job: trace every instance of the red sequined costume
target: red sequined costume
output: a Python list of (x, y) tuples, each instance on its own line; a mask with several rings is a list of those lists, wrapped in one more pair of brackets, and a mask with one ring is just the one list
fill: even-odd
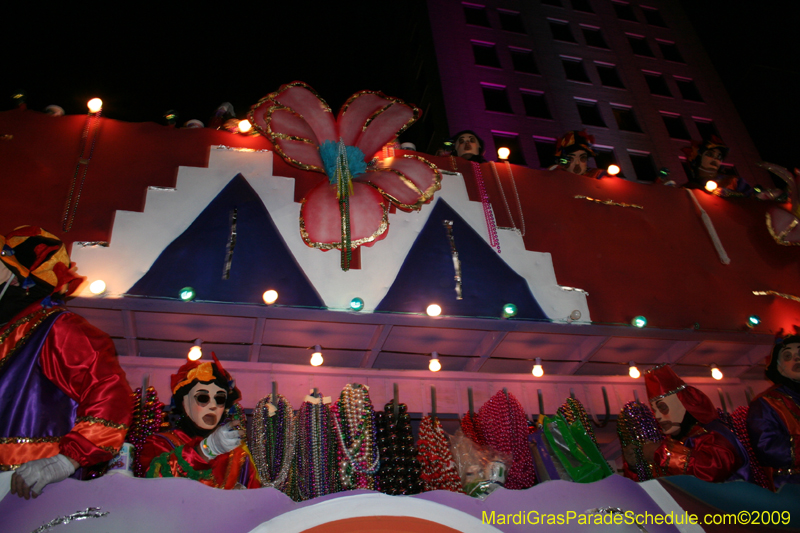
[(62, 454), (85, 467), (110, 460), (122, 445), (131, 418), (130, 389), (123, 371), (117, 362), (114, 345), (109, 337), (82, 318), (55, 304), (55, 300), (74, 291), (83, 279), (70, 270), (69, 258), (63, 245), (56, 237), (40, 229), (26, 226), (17, 229), (6, 237), (0, 236), (1, 259), (21, 284), (16, 288), (17, 301), (12, 298), (2, 302), (5, 309), (12, 302), (23, 303), (35, 299), (0, 327), (0, 401), (4, 414), (0, 422), (0, 470), (14, 469), (27, 462)]

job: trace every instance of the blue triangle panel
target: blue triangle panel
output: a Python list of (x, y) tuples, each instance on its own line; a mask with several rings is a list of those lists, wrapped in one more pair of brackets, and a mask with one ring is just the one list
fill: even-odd
[[(242, 175), (238, 173), (185, 231), (164, 249), (147, 273), (129, 290), (128, 294), (176, 298), (183, 287), (190, 286), (194, 288), (198, 300), (244, 303), (262, 303), (262, 293), (269, 288), (279, 292), (278, 304), (303, 306), (322, 307), (323, 302), (287, 247), (261, 200)], [(236, 213), (236, 235), (228, 279), (223, 279), (234, 209)]]
[[(439, 198), (426, 223), (410, 250), (394, 282), (376, 310), (388, 312), (424, 312), (429, 303), (439, 303), (445, 315), (481, 317), (501, 317), (504, 304), (513, 302), (518, 308), (517, 318), (542, 319), (547, 318), (532, 294), (525, 279), (508, 266), (494, 250), (443, 200)], [(462, 278), (462, 300), (456, 300), (454, 266), (447, 232), (443, 220), (452, 220), (454, 240), (461, 264)]]

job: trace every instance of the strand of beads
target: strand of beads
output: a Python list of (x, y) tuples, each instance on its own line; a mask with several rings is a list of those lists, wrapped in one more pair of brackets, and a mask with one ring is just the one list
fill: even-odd
[(463, 486), (451, 452), (447, 435), (438, 419), (434, 419), (428, 415), (423, 418), (419, 427), (419, 439), (417, 443), (418, 453), (418, 459), (421, 465), (420, 477), (425, 491), (440, 490), (446, 490), (463, 493)]
[[(295, 451), (295, 422), (292, 406), (283, 395), (278, 395), (277, 403), (273, 403), (271, 394), (260, 400), (255, 409), (251, 434), (250, 448), (263, 485), (275, 488), (285, 492), (286, 483), (292, 464)], [(270, 407), (275, 410), (270, 417)]]
[(634, 467), (639, 481), (645, 481), (653, 478), (654, 474), (650, 465), (652, 458), (644, 458), (641, 445), (646, 441), (661, 442), (664, 436), (650, 408), (637, 401), (630, 401), (624, 405), (620, 413), (617, 424), (617, 429), (622, 449), (632, 444), (636, 460), (636, 465), (628, 465)]
[(314, 401), (308, 401), (304, 402), (298, 414), (296, 426), (297, 430), (297, 451), (295, 455), (297, 472), (296, 481), (297, 494), (300, 500), (305, 500), (334, 492), (338, 490), (337, 476), (338, 468), (337, 441), (334, 431), (334, 416), (329, 405), (324, 404), (321, 397)]
[(343, 390), (334, 408), (336, 434), (339, 441), (339, 476), (343, 490), (356, 489), (375, 489), (375, 474), (378, 470), (380, 462), (379, 450), (376, 444), (376, 429), (374, 412), (367, 388), (360, 384), (347, 384)]
[(480, 166), (477, 162), (471, 162), (481, 200), (489, 236), (489, 244), (493, 247), (500, 253), (500, 246), (495, 219), (488, 193), (486, 189)]
[(129, 431), (125, 440), (133, 445), (133, 472), (136, 477), (143, 477), (146, 473), (139, 460), (141, 452), (147, 437), (160, 431), (164, 422), (163, 410), (164, 404), (159, 401), (157, 393), (154, 387), (148, 387), (145, 391), (145, 401), (142, 403), (142, 388), (137, 388), (130, 398), (133, 404), (133, 416)]
[(381, 464), (378, 477), (381, 492), (392, 495), (418, 494), (422, 489), (422, 484), (420, 480), (420, 463), (417, 457), (417, 450), (414, 443), (410, 419), (406, 404), (400, 403), (398, 407), (398, 417), (394, 416), (394, 400), (384, 405), (384, 412), (376, 412), (377, 436), (380, 449)]
[(508, 472), (505, 487), (509, 489), (523, 489), (528, 488), (534, 484), (536, 479), (532, 456), (527, 440), (528, 434), (527, 417), (521, 405), (510, 392), (499, 391), (483, 405), (479, 411), (480, 427), (487, 445), (495, 449), (512, 455), (513, 460)]
[(565, 403), (556, 411), (564, 417), (568, 424), (572, 424), (575, 420), (579, 420), (585, 429), (586, 433), (590, 436), (596, 446), (597, 441), (588, 417), (586, 412), (582, 404), (579, 400), (569, 397), (565, 402)]
[(480, 446), (485, 444), (485, 440), (481, 431), (477, 413), (469, 412), (460, 419), (461, 428), (465, 436)]
[(749, 457), (755, 483), (764, 488), (772, 490), (771, 484), (768, 480), (766, 475), (755, 454), (749, 436), (746, 425), (746, 419), (749, 406), (738, 406), (731, 415), (732, 419), (733, 431), (744, 447)]

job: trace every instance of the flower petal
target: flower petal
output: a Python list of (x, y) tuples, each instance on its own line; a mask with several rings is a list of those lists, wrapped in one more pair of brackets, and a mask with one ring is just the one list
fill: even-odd
[[(308, 246), (324, 250), (341, 249), (341, 216), (339, 202), (336, 196), (336, 186), (323, 182), (308, 193), (303, 201), (300, 214), (300, 230), (302, 238)], [(384, 202), (379, 192), (363, 183), (354, 182), (350, 200), (351, 249), (354, 249), (361, 245), (370, 245), (384, 238), (388, 229), (388, 204)]]
[(337, 118), (337, 122), (340, 134), (346, 144), (356, 146), (364, 152), (365, 156), (369, 158), (385, 144), (399, 135), (418, 119), (421, 113), (419, 109), (398, 99), (389, 97), (380, 92), (372, 91), (362, 91), (351, 96), (341, 109)]
[(286, 107), (274, 105), (265, 111), (263, 119), (264, 126), (261, 132), (271, 140), (277, 153), (287, 162), (299, 168), (324, 173), (323, 162), (319, 152), (316, 136), (305, 120), (296, 113)]
[(303, 82), (296, 81), (284, 85), (268, 96), (273, 101), (290, 109), (304, 119), (315, 133), (318, 144), (328, 140), (335, 142), (339, 140), (336, 124), (330, 108), (326, 102), (309, 86)]
[(382, 161), (382, 167), (368, 172), (359, 181), (365, 181), (378, 189), (384, 197), (401, 209), (408, 210), (418, 210), (425, 203), (429, 202), (435, 193), (441, 186), (441, 172), (434, 164), (419, 156), (407, 154), (400, 157), (388, 158)]

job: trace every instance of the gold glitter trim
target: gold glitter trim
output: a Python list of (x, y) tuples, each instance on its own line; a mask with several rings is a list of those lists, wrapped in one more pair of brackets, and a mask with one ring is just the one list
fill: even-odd
[(676, 388), (661, 395), (653, 397), (648, 401), (652, 402), (657, 401), (671, 395), (681, 391), (685, 389), (687, 385), (683, 384)]
[(317, 144), (310, 139), (296, 136), (292, 136), (277, 132), (273, 132), (271, 127), (272, 115), (275, 111), (287, 111), (300, 118), (305, 120), (301, 115), (290, 108), (282, 105), (277, 105), (269, 107), (265, 113), (264, 120), (266, 127), (266, 135), (272, 142), (275, 150), (283, 159), (294, 166), (304, 170), (309, 170), (325, 174), (324, 169), (315, 165), (303, 163), (287, 155), (277, 141), (278, 139), (289, 140), (309, 144), (315, 147), (319, 150)]
[(6, 437), (4, 438), (0, 438), (0, 445), (11, 444), (31, 444), (52, 443), (56, 443), (60, 442), (62, 437)]
[(441, 181), (442, 177), (441, 172), (436, 165), (421, 156), (406, 154), (401, 157), (409, 159), (416, 159), (428, 165), (434, 174), (433, 182), (427, 190), (423, 191), (400, 171), (391, 167), (368, 170), (367, 173), (372, 172), (389, 171), (395, 173), (404, 184), (415, 192), (420, 195), (419, 199), (413, 204), (405, 204), (401, 202), (393, 196), (386, 192), (378, 186), (368, 180), (365, 182), (377, 190), (388, 200), (403, 209), (418, 210), (434, 196), (435, 192), (441, 189)]
[(362, 128), (362, 132), (366, 130), (369, 124), (379, 115), (391, 107), (395, 104), (408, 107), (412, 112), (412, 116), (394, 135), (397, 137), (407, 130), (411, 125), (420, 118), (421, 110), (415, 106), (407, 103), (401, 99), (387, 96), (382, 91), (374, 91), (364, 90), (356, 93), (351, 96), (342, 107), (339, 113), (340, 117), (344, 116), (351, 103), (360, 96), (366, 94), (373, 94), (390, 102), (382, 108), (372, 113), (365, 122)]
[(17, 342), (5, 355), (0, 355), (0, 369), (2, 369), (11, 358), (11, 356), (19, 350), (26, 343), (29, 338), (48, 317), (57, 312), (65, 311), (59, 307), (55, 307), (48, 310), (38, 310), (22, 318), (11, 324), (7, 325), (6, 329), (0, 335), (0, 345), (4, 344), (10, 334), (23, 325), (30, 322), (36, 318), (37, 314), (41, 313), (41, 315), (26, 334), (21, 338)]
[(625, 207), (629, 207), (637, 209), (643, 209), (643, 207), (635, 204), (630, 204), (614, 202), (611, 200), (601, 200), (581, 195), (577, 195), (573, 197), (576, 199), (586, 199), (586, 200), (606, 205)]
[(780, 297), (797, 302), (800, 302), (800, 297), (775, 291), (769, 290), (764, 291), (752, 291), (754, 295), (762, 296), (766, 296), (771, 295)]
[(89, 416), (83, 417), (76, 417), (76, 423), (85, 422), (91, 424), (100, 424), (106, 427), (117, 429), (122, 429), (126, 430), (130, 427), (128, 425), (116, 423), (105, 419)]
[[(307, 200), (308, 199), (304, 198), (301, 205), (301, 214), (299, 220), (300, 230), (301, 236), (306, 245), (313, 248), (321, 250), (325, 250), (342, 249), (341, 241), (331, 243), (321, 243), (312, 241), (309, 236), (305, 226), (305, 221), (302, 215), (302, 210)], [(351, 241), (351, 249), (355, 249), (363, 244), (374, 241), (387, 230), (389, 225), (388, 220), (389, 205), (386, 203), (382, 203), (383, 211), (382, 219), (378, 230), (370, 236), (360, 239)]]
[(800, 242), (793, 242), (785, 240), (785, 236), (798, 226), (800, 220), (796, 217), (788, 227), (788, 228), (779, 233), (776, 233), (773, 227), (770, 213), (766, 213), (766, 223), (769, 233), (778, 245), (789, 246), (799, 246)]

